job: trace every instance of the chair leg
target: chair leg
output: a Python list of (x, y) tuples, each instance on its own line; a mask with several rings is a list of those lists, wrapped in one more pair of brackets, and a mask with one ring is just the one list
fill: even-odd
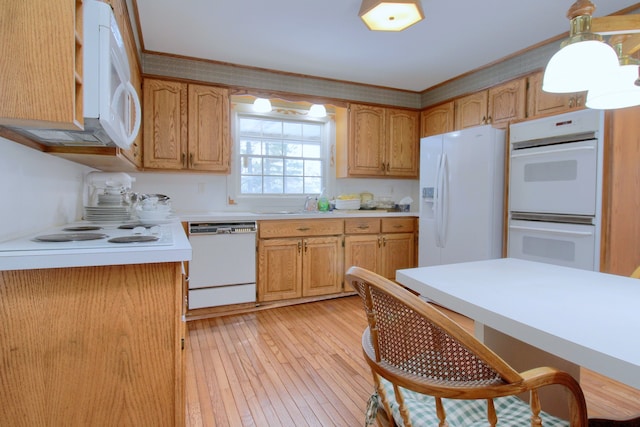
[(542, 421), (540, 417), (541, 406), (537, 390), (534, 389), (530, 391), (530, 406), (532, 411), (531, 422), (531, 427), (542, 427)]
[(498, 421), (494, 403), (493, 399), (487, 399), (487, 415), (488, 423), (489, 421), (491, 427), (495, 427)]
[(403, 421), (404, 427), (412, 427), (410, 416), (408, 409), (405, 404), (403, 395), (399, 388), (396, 384), (393, 384), (395, 396), (397, 402), (399, 406), (399, 410)]
[[(388, 422), (389, 427), (396, 427), (395, 420), (394, 420), (389, 402), (389, 399), (380, 381), (379, 377), (376, 373), (372, 372), (374, 381), (374, 385), (377, 391), (383, 407), (384, 412), (386, 412), (386, 418)], [(380, 412), (382, 408), (378, 408), (378, 412)], [(380, 418), (378, 415), (379, 422), (380, 424)]]

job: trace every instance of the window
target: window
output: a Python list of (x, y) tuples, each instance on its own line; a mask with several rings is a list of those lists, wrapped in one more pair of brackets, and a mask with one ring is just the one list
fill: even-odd
[(325, 122), (300, 120), (245, 114), (237, 114), (236, 142), (239, 164), (239, 191), (241, 195), (276, 195), (283, 196), (292, 195), (317, 194), (321, 192), (324, 186), (326, 160), (325, 149)]

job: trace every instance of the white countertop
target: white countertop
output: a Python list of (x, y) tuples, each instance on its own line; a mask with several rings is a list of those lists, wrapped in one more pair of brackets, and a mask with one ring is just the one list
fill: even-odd
[[(170, 223), (172, 239), (172, 244), (156, 246), (138, 246), (134, 244), (107, 248), (86, 248), (47, 250), (26, 250), (0, 251), (0, 271), (51, 268), (57, 268), (114, 265), (189, 261), (191, 257), (191, 246), (179, 221)], [(45, 231), (38, 234), (46, 234)]]
[(215, 211), (179, 211), (175, 214), (183, 221), (220, 221), (243, 220), (267, 220), (298, 219), (345, 218), (368, 217), (418, 217), (418, 212), (391, 212), (380, 210), (359, 210), (355, 211), (349, 210), (334, 210), (329, 212), (303, 212), (281, 211), (249, 212)]
[(492, 328), (574, 363), (588, 368), (640, 389), (640, 343), (637, 330), (640, 323), (640, 280), (626, 277), (515, 259), (501, 259), (400, 270), (395, 275), (398, 282), (432, 300)]

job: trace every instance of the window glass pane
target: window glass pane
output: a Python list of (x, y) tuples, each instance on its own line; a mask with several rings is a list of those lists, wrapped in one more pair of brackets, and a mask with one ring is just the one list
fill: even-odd
[(284, 171), (284, 160), (280, 158), (279, 159), (269, 158), (265, 158), (264, 161), (264, 175), (271, 175), (269, 176), (275, 175), (282, 176)]
[(308, 158), (319, 158), (321, 157), (321, 153), (320, 146), (319, 144), (305, 144), (303, 147), (303, 157)]
[(304, 169), (303, 168), (304, 163), (303, 160), (295, 159), (287, 159), (285, 162), (285, 174), (288, 176), (303, 176)]
[(240, 154), (251, 154), (262, 155), (262, 142), (258, 140), (241, 140), (240, 143), (240, 151), (239, 149)]
[(275, 121), (265, 120), (263, 123), (263, 136), (268, 137), (282, 137), (282, 121)]
[(290, 194), (304, 194), (304, 182), (302, 177), (292, 177), (290, 176), (285, 178), (285, 193)]
[(249, 136), (253, 135), (257, 136), (261, 135), (262, 131), (262, 120), (258, 120), (249, 118), (245, 118), (240, 121), (240, 128), (239, 130), (242, 135)]
[(243, 157), (242, 160), (241, 175), (262, 175), (263, 171), (262, 170), (262, 165), (263, 159), (260, 157)]
[(322, 163), (319, 161), (304, 160), (304, 176), (321, 177), (322, 175)]
[(285, 122), (283, 125), (283, 137), (289, 139), (298, 139), (302, 138), (303, 130), (303, 123), (297, 123)]
[(284, 182), (283, 177), (269, 177), (265, 176), (264, 179), (264, 190), (263, 190), (265, 194), (283, 194), (283, 184)]
[(284, 155), (290, 157), (300, 157), (302, 156), (303, 148), (302, 150), (303, 145), (301, 143), (297, 142), (286, 142), (288, 143), (284, 143)]
[(317, 140), (317, 141), (321, 140), (321, 135), (322, 125), (316, 124), (303, 124), (303, 128), (304, 138), (307, 140)]
[(270, 156), (283, 156), (283, 149), (282, 145), (283, 145), (281, 141), (268, 141), (264, 143), (265, 149), (265, 153), (263, 154)]
[(322, 183), (320, 178), (309, 178), (305, 177), (304, 180), (305, 193), (313, 193), (317, 194), (321, 193)]
[(262, 194), (262, 176), (241, 176), (241, 192), (247, 194)]

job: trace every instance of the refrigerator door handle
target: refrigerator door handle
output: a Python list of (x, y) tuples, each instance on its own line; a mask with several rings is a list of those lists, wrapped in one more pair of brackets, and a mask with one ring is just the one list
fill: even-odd
[(442, 158), (442, 182), (441, 189), (442, 187), (441, 208), (440, 206), (441, 214), (440, 229), (439, 233), (440, 237), (440, 243), (441, 247), (445, 247), (446, 241), (446, 237), (448, 225), (448, 218), (449, 214), (448, 210), (449, 200), (449, 192), (450, 194), (448, 176), (449, 178), (449, 169), (448, 158), (445, 152)]
[(434, 199), (435, 223), (435, 234), (436, 246), (440, 248), (442, 247), (441, 225), (442, 221), (443, 190), (443, 164), (444, 154), (439, 156), (438, 161), (436, 172), (436, 189)]

